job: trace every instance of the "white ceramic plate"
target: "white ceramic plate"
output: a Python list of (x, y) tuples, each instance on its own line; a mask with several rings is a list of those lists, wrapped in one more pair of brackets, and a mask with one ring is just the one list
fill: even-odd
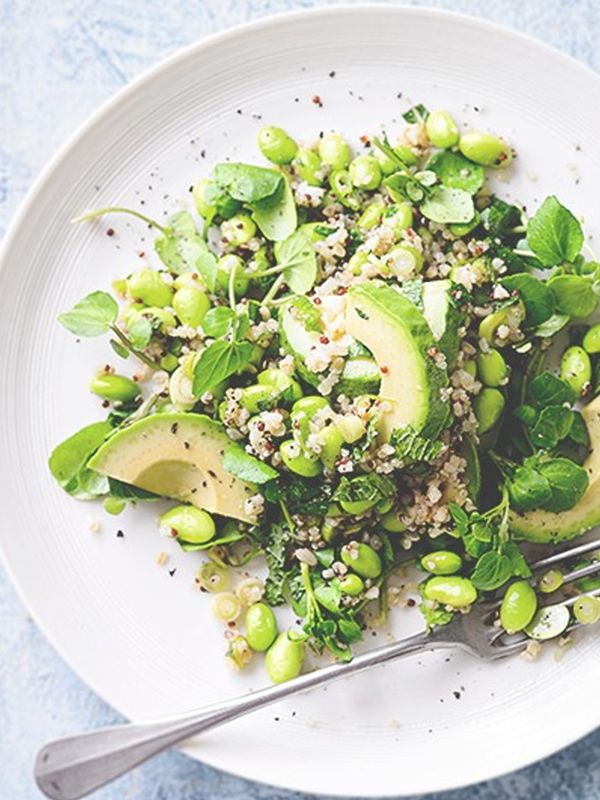
[[(76, 341), (55, 322), (56, 315), (85, 294), (153, 258), (147, 229), (125, 218), (72, 227), (67, 221), (84, 209), (112, 204), (138, 206), (154, 217), (188, 203), (187, 187), (225, 156), (256, 160), (255, 132), (265, 123), (283, 124), (295, 137), (312, 139), (321, 130), (336, 127), (353, 140), (383, 124), (393, 133), (410, 101), (450, 108), (459, 120), (506, 134), (518, 148), (514, 182), (499, 189), (532, 203), (555, 191), (577, 214), (588, 214), (587, 231), (598, 234), (597, 188), (600, 183), (598, 77), (573, 61), (529, 39), (473, 19), (434, 11), (354, 6), (272, 18), (205, 40), (151, 71), (108, 104), (55, 159), (23, 207), (6, 242), (0, 280), (0, 342), (3, 373), (0, 383), (0, 464), (3, 506), (1, 540), (5, 561), (28, 607), (57, 649), (94, 690), (127, 716), (136, 720), (187, 709), (260, 686), (266, 680), (260, 666), (238, 677), (223, 663), (223, 632), (211, 617), (208, 598), (191, 590), (198, 558), (173, 551), (167, 569), (156, 566), (155, 555), (166, 546), (155, 530), (155, 507), (131, 511), (115, 520), (95, 507), (70, 500), (53, 484), (45, 465), (51, 446), (101, 413), (85, 387), (93, 367), (115, 359), (106, 342)], [(306, 792), (374, 796), (441, 790), (484, 779), (524, 766), (574, 741), (600, 723), (596, 692), (600, 637), (589, 635), (557, 661), (550, 652), (535, 665), (519, 659), (490, 666), (461, 655), (432, 654), (407, 660), (286, 703), (207, 735), (184, 748), (193, 757), (242, 776)], [(396, 632), (412, 630), (420, 623), (417, 614), (396, 612)], [(87, 530), (91, 515), (102, 519), (100, 534)], [(104, 234), (110, 224), (117, 233), (112, 239)], [(319, 94), (322, 108), (310, 99)]]

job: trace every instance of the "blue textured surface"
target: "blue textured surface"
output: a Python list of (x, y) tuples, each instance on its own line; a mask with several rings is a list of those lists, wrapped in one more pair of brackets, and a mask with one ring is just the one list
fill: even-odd
[[(139, 72), (180, 47), (219, 29), (277, 11), (337, 3), (316, 3), (309, 0), (190, 0), (184, 3), (167, 3), (157, 0), (102, 0), (0, 0), (0, 234), (43, 163), (90, 112)], [(114, 712), (88, 690), (52, 650), (23, 609), (5, 575), (0, 570), (0, 800), (30, 800), (41, 797), (30, 778), (34, 751), (45, 740), (84, 728), (118, 721)], [(435, 6), (475, 14), (521, 29), (568, 52), (594, 68), (600, 69), (600, 3), (594, 0), (431, 0), (405, 4)], [(205, 767), (177, 754), (169, 752), (95, 795), (101, 800), (213, 800), (217, 798), (246, 799), (301, 800), (302, 796), (252, 784)], [(543, 800), (594, 800), (600, 797), (600, 730), (555, 757), (516, 774), (464, 790), (430, 796), (434, 800), (503, 800), (534, 797)]]

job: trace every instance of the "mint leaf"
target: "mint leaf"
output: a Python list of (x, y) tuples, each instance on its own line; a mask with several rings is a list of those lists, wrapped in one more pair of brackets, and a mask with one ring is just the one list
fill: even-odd
[(527, 389), (527, 395), (530, 401), (537, 405), (543, 406), (552, 405), (561, 405), (565, 403), (572, 405), (577, 399), (577, 394), (567, 383), (549, 371), (544, 371), (529, 382)]
[(420, 211), (424, 216), (432, 221), (444, 224), (449, 223), (466, 223), (472, 221), (475, 211), (471, 195), (466, 191), (459, 189), (448, 188), (444, 186), (437, 186), (430, 196), (426, 198), (420, 207)]
[(307, 293), (314, 285), (317, 275), (317, 262), (316, 255), (311, 242), (303, 230), (298, 230), (283, 241), (277, 242), (274, 248), (274, 252), (277, 262), (281, 266), (285, 280), (289, 287), (295, 294), (302, 295)]
[(511, 559), (504, 554), (494, 551), (489, 551), (480, 556), (470, 579), (477, 589), (485, 591), (492, 591), (503, 585), (512, 575), (512, 566)]
[(118, 304), (110, 294), (102, 291), (95, 291), (78, 302), (71, 310), (60, 315), (57, 320), (68, 330), (76, 335), (87, 337), (94, 337), (106, 333), (116, 321), (119, 310)]
[(560, 441), (568, 436), (574, 421), (574, 411), (561, 405), (550, 405), (542, 408), (530, 431), (531, 444), (536, 448), (550, 450), (555, 448)]
[(496, 197), (493, 197), (490, 203), (481, 213), (480, 219), (485, 229), (494, 237), (501, 237), (520, 224), (521, 217), (521, 213), (518, 207), (511, 205)]
[(241, 480), (251, 483), (261, 484), (273, 479), (277, 478), (279, 474), (277, 470), (255, 457), (246, 452), (240, 445), (233, 444), (227, 450), (223, 459), (223, 468), (228, 472)]
[(444, 447), (443, 443), (439, 441), (433, 441), (418, 434), (410, 425), (407, 425), (393, 430), (390, 437), (390, 444), (396, 449), (396, 455), (402, 462), (404, 467), (419, 462), (432, 462), (437, 457)]
[(555, 196), (550, 196), (544, 200), (542, 205), (528, 223), (527, 230), (527, 241), (529, 246), (544, 266), (554, 266), (565, 261), (572, 262), (579, 253), (584, 241), (584, 235), (581, 225), (572, 213), (562, 205)]
[(250, 342), (246, 342), (217, 340), (211, 344), (202, 351), (194, 369), (193, 390), (194, 396), (199, 397), (243, 368), (248, 362), (251, 356), (253, 347)]
[(223, 189), (234, 199), (244, 203), (253, 204), (272, 196), (280, 188), (284, 179), (282, 173), (272, 169), (239, 163), (223, 163), (216, 165), (214, 171), (214, 178), (219, 187)]
[(404, 112), (402, 116), (405, 121), (410, 124), (414, 124), (420, 121), (425, 121), (429, 115), (429, 111), (423, 104), (419, 103), (409, 109), (408, 111)]

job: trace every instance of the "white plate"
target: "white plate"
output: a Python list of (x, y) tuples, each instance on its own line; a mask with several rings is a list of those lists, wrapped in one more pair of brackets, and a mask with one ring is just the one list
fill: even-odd
[[(323, 129), (337, 127), (353, 140), (383, 124), (393, 133), (410, 100), (451, 109), (459, 120), (506, 134), (518, 148), (514, 182), (500, 189), (533, 203), (553, 191), (578, 214), (588, 214), (587, 232), (598, 234), (597, 188), (600, 184), (598, 78), (580, 65), (529, 39), (473, 19), (434, 11), (355, 5), (271, 18), (212, 38), (182, 52), (123, 91), (88, 124), (51, 165), (20, 212), (7, 240), (0, 280), (0, 336), (3, 372), (0, 382), (0, 463), (3, 501), (1, 542), (4, 558), (26, 604), (56, 648), (93, 689), (132, 720), (199, 706), (265, 683), (262, 667), (236, 677), (223, 662), (223, 632), (211, 618), (208, 598), (191, 590), (197, 558), (172, 551), (173, 577), (153, 560), (165, 544), (156, 532), (154, 507), (130, 512), (116, 519), (62, 494), (47, 473), (46, 458), (53, 444), (101, 413), (85, 387), (94, 366), (116, 359), (104, 341), (75, 342), (55, 321), (56, 315), (89, 290), (108, 287), (111, 280), (152, 257), (150, 236), (140, 223), (117, 217), (95, 224), (69, 226), (69, 219), (86, 208), (112, 204), (139, 206), (155, 217), (188, 203), (187, 187), (224, 156), (258, 159), (255, 134), (263, 123), (283, 124), (295, 137), (312, 139)], [(559, 662), (549, 653), (535, 665), (517, 659), (490, 667), (462, 655), (413, 658), (283, 704), (209, 734), (184, 747), (189, 755), (238, 775), (307, 792), (370, 796), (409, 794), (450, 788), (519, 768), (574, 741), (600, 723), (596, 691), (600, 638), (588, 635)], [(418, 626), (416, 614), (395, 612), (398, 631)], [(102, 518), (102, 532), (90, 534), (87, 523), (93, 514)], [(113, 239), (104, 234), (109, 224), (117, 231)]]

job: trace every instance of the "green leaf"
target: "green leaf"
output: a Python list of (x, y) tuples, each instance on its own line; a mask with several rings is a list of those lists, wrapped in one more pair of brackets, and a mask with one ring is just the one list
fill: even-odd
[(334, 614), (339, 613), (342, 594), (340, 589), (331, 584), (323, 583), (315, 586), (314, 593), (317, 600), (324, 608)]
[(218, 186), (225, 190), (234, 199), (247, 204), (253, 204), (272, 196), (279, 189), (284, 179), (282, 173), (272, 169), (239, 163), (223, 163), (216, 165), (214, 171), (214, 178)]
[(199, 255), (195, 265), (195, 269), (202, 278), (204, 283), (209, 291), (212, 292), (215, 290), (218, 267), (218, 261), (215, 255), (211, 252), (207, 250)]
[(542, 507), (552, 498), (552, 493), (549, 481), (535, 469), (523, 466), (516, 470), (512, 479), (509, 483), (509, 492), (511, 505), (517, 512), (523, 512), (531, 508)]
[(573, 422), (569, 434), (570, 439), (577, 444), (588, 447), (590, 443), (590, 439), (587, 427), (580, 412), (578, 411), (573, 411)]
[(439, 441), (433, 441), (417, 433), (410, 425), (407, 425), (393, 430), (390, 437), (390, 444), (395, 448), (397, 457), (401, 460), (404, 467), (420, 462), (432, 462), (440, 453), (444, 447), (443, 443)]
[(597, 307), (598, 299), (589, 280), (579, 275), (557, 275), (549, 279), (547, 285), (554, 297), (557, 311), (571, 317), (585, 317), (591, 314)]
[(271, 241), (279, 242), (286, 239), (293, 233), (297, 226), (297, 210), (292, 191), (288, 181), (284, 178), (282, 187), (271, 197), (256, 203), (252, 206), (253, 210), (252, 216), (258, 227), (264, 236)]
[(587, 471), (567, 458), (555, 458), (540, 463), (538, 468), (541, 475), (549, 482), (552, 494), (551, 499), (542, 506), (548, 511), (557, 512), (565, 511), (575, 506), (585, 492), (589, 484)]
[(574, 414), (572, 410), (561, 405), (550, 405), (542, 408), (530, 432), (531, 443), (536, 448), (550, 450), (555, 448), (560, 441), (568, 436), (573, 424)]
[(132, 485), (110, 477), (108, 479), (110, 496), (125, 500), (149, 500), (160, 499), (161, 496)]
[(481, 556), (478, 560), (471, 576), (471, 580), (477, 589), (485, 591), (492, 591), (503, 585), (512, 575), (512, 566), (511, 559), (503, 553), (499, 553), (495, 551), (488, 551)]
[(577, 399), (577, 394), (567, 383), (549, 371), (544, 371), (529, 382), (527, 389), (527, 394), (530, 401), (539, 406), (556, 405), (561, 405), (565, 403), (572, 405)]
[(530, 577), (532, 573), (526, 560), (516, 543), (509, 541), (503, 544), (502, 551), (509, 559), (511, 563), (512, 572), (513, 576), (525, 578)]
[(392, 481), (384, 475), (375, 472), (371, 472), (351, 478), (342, 477), (338, 486), (333, 496), (334, 501), (357, 502), (367, 501), (374, 504), (383, 499), (388, 498), (394, 494), (394, 485)]
[(416, 123), (420, 121), (425, 121), (429, 115), (429, 111), (423, 104), (419, 103), (412, 107), (407, 111), (403, 113), (402, 117), (407, 123), (412, 124)]
[(496, 197), (493, 197), (490, 203), (481, 213), (480, 219), (485, 229), (489, 232), (492, 237), (503, 237), (513, 228), (519, 225), (521, 221), (521, 213), (518, 207), (511, 205)]
[(530, 325), (539, 325), (550, 319), (554, 313), (555, 305), (554, 296), (546, 284), (527, 273), (517, 273), (502, 279), (500, 283), (509, 292), (517, 291), (525, 306), (526, 312), (526, 322)]
[(140, 314), (136, 320), (131, 325), (128, 329), (129, 338), (134, 348), (142, 351), (149, 343), (151, 339), (153, 330), (151, 321), (149, 320), (147, 316)]
[(218, 306), (210, 309), (205, 315), (202, 321), (202, 327), (205, 333), (210, 337), (219, 338), (223, 336), (228, 332), (235, 317), (235, 312), (230, 308), (226, 306)]
[(199, 397), (243, 368), (248, 362), (252, 354), (253, 347), (250, 342), (246, 342), (217, 340), (211, 344), (202, 351), (194, 369), (193, 390), (194, 396)]
[(92, 455), (100, 446), (113, 429), (109, 422), (103, 421), (86, 426), (65, 440), (54, 449), (49, 459), (49, 467), (52, 475), (63, 489), (71, 495), (80, 499), (89, 499), (106, 493), (108, 486), (108, 481), (103, 477), (85, 467)]
[(211, 548), (234, 543), (240, 541), (246, 537), (246, 532), (237, 528), (232, 528), (228, 533), (204, 543), (190, 543), (178, 538), (177, 541), (183, 551), (188, 552), (193, 552), (211, 549)]
[(57, 320), (68, 330), (78, 336), (93, 337), (101, 335), (107, 332), (115, 322), (118, 316), (119, 310), (118, 304), (110, 294), (102, 291), (95, 291), (81, 300), (69, 311), (60, 315)]
[(310, 240), (304, 231), (298, 230), (283, 241), (275, 245), (274, 252), (277, 262), (283, 269), (284, 278), (290, 289), (296, 294), (303, 295), (310, 291), (314, 284), (317, 276), (317, 262), (316, 255)]
[(176, 275), (191, 272), (198, 271), (198, 260), (208, 252), (207, 244), (198, 232), (192, 215), (186, 211), (180, 211), (170, 217), (167, 223), (166, 233), (156, 238), (154, 245), (155, 250), (165, 265)]
[(129, 350), (122, 345), (119, 341), (112, 339), (109, 342), (109, 343), (114, 352), (122, 359), (127, 359), (129, 356)]
[(269, 573), (265, 583), (265, 600), (270, 605), (280, 605), (285, 602), (284, 589), (286, 574), (285, 565), (288, 547), (291, 541), (291, 536), (289, 530), (283, 524), (272, 524), (267, 533), (267, 539), (264, 550)]
[(427, 629), (429, 632), (431, 629), (445, 625), (451, 622), (453, 617), (453, 612), (448, 610), (441, 606), (437, 605), (434, 606), (425, 601), (418, 606), (425, 620)]
[(353, 619), (340, 618), (337, 624), (340, 639), (347, 644), (352, 644), (363, 639), (362, 627)]
[(438, 186), (419, 208), (424, 216), (432, 221), (444, 224), (449, 223), (467, 223), (473, 218), (475, 211), (471, 195), (464, 190), (448, 188), (444, 186)]
[(562, 205), (555, 196), (550, 196), (544, 200), (542, 205), (528, 223), (527, 230), (527, 241), (530, 248), (540, 260), (544, 266), (554, 266), (565, 261), (572, 262), (579, 253), (584, 241), (584, 235), (581, 225), (572, 213)]
[(278, 477), (278, 471), (264, 462), (246, 452), (242, 446), (233, 443), (227, 450), (223, 459), (223, 468), (228, 472), (241, 480), (251, 483), (261, 484), (274, 479)]
[(448, 150), (442, 150), (433, 155), (427, 164), (427, 169), (432, 170), (436, 174), (443, 185), (447, 188), (465, 190), (469, 195), (474, 195), (482, 188), (485, 179), (484, 168), (467, 159), (459, 153)]
[(569, 323), (570, 319), (569, 315), (557, 314), (553, 314), (550, 318), (536, 328), (534, 332), (537, 337), (544, 338), (550, 338), (560, 331)]

